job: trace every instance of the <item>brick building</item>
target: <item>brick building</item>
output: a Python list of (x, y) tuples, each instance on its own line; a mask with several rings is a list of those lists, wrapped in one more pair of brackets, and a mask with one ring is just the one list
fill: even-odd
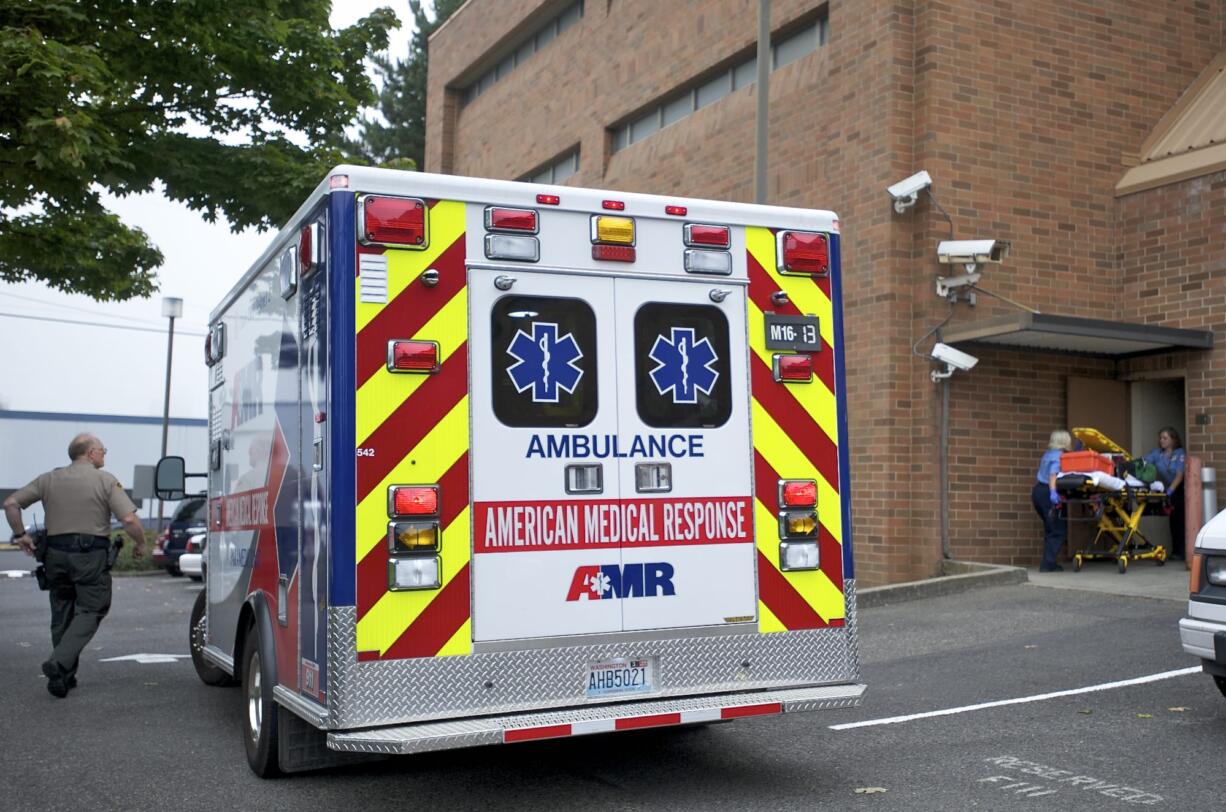
[[(835, 209), (842, 219), (850, 430), (857, 575), (865, 586), (939, 573), (943, 556), (1018, 564), (1037, 563), (1042, 533), (1029, 503), (1029, 485), (1051, 428), (1095, 424), (1137, 453), (1153, 446), (1157, 429), (1168, 422), (1183, 431), (1186, 448), (1210, 465), (1226, 466), (1226, 209), (1226, 0), (1084, 1), (1071, 0), (773, 0), (768, 203)], [(757, 0), (470, 0), (430, 40), (427, 171), (748, 201), (753, 198)], [(984, 293), (952, 304), (936, 295), (935, 279), (957, 272), (937, 263), (937, 244), (951, 229), (940, 208), (949, 213), (957, 237), (1009, 240), (1013, 251), (1002, 264), (985, 266), (981, 288), (1040, 312), (1039, 317)], [(979, 357), (977, 368), (934, 385), (925, 336), (947, 318), (940, 336)], [(885, 188), (922, 168), (931, 173), (934, 197), (896, 214)], [(948, 394), (948, 548), (943, 550), (940, 460), (943, 395)]]

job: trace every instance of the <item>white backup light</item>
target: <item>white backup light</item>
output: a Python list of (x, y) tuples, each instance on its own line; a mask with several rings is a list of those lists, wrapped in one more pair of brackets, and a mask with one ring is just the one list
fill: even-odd
[(732, 271), (732, 255), (726, 251), (694, 249), (686, 249), (684, 258), (685, 270), (690, 273), (714, 274), (719, 275), (730, 275)]
[(534, 262), (538, 261), (540, 252), (538, 238), (531, 236), (517, 236), (501, 234), (487, 234), (485, 238), (485, 251), (487, 259), (497, 259)]
[(814, 570), (818, 569), (820, 565), (818, 543), (814, 541), (806, 542), (793, 542), (781, 542), (781, 569), (785, 571), (793, 571)]
[(389, 563), (390, 571), (389, 586), (394, 591), (401, 590), (434, 589), (440, 587), (440, 559), (436, 557), (396, 558)]

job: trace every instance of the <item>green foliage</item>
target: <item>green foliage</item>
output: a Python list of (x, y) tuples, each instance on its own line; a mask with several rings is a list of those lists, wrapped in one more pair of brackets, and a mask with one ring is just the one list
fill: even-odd
[(429, 18), (421, 0), (407, 0), (414, 22), (415, 30), (410, 42), (407, 56), (403, 61), (384, 54), (375, 55), (372, 60), (383, 81), (376, 106), (383, 120), (364, 118), (360, 128), (360, 141), (346, 145), (360, 152), (369, 162), (394, 168), (419, 168), (424, 162), (426, 116), (428, 37), (439, 27), (463, 4), (464, 0), (433, 0), (434, 19)]
[(159, 180), (170, 198), (203, 212), (210, 221), (222, 212), (235, 229), (282, 225), (332, 165), (353, 159), (338, 148), (343, 130), (375, 96), (363, 62), (373, 52), (386, 48), (388, 29), (399, 25), (390, 9), (380, 9), (345, 30), (330, 29), (328, 0), (21, 0), (0, 6), (0, 281), (39, 279), (52, 287), (112, 301), (150, 295), (156, 288), (155, 270), (163, 258), (142, 231), (126, 226), (100, 202), (103, 189), (121, 196), (152, 190)]

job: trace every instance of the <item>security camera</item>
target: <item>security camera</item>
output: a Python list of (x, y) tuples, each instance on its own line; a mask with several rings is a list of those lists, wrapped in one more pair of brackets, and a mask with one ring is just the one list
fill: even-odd
[[(944, 264), (960, 264), (972, 266), (987, 262), (999, 263), (1009, 254), (1010, 242), (1000, 240), (981, 239), (979, 240), (955, 240), (941, 241), (938, 246), (938, 261)], [(974, 271), (969, 266), (967, 271)]]
[(921, 170), (913, 175), (889, 187), (887, 191), (893, 200), (895, 211), (900, 214), (917, 202), (919, 192), (929, 188), (933, 184), (929, 175), (926, 171)]
[(938, 342), (934, 346), (931, 354), (933, 359), (943, 363), (952, 368), (961, 371), (968, 371), (976, 365), (979, 359), (944, 343)]

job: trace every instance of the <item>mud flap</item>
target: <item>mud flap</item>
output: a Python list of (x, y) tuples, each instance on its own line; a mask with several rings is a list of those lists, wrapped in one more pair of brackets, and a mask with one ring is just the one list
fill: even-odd
[(282, 705), (278, 714), (278, 760), (281, 771), (287, 773), (295, 773), (386, 759), (381, 754), (341, 752), (328, 749), (326, 742), (327, 733), (314, 727)]

